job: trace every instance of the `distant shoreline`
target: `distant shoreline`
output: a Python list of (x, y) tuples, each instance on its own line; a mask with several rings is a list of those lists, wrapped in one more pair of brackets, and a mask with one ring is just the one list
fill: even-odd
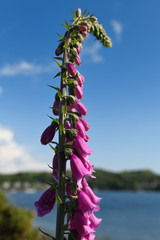
[[(99, 169), (95, 169), (96, 171), (96, 178), (88, 178), (89, 185), (96, 190), (112, 190), (135, 191), (160, 191), (160, 175), (154, 173), (148, 170), (134, 171), (128, 171), (117, 173), (112, 172)], [(47, 183), (51, 183), (53, 178), (52, 179), (51, 173), (45, 172), (22, 172), (24, 173), (10, 174), (0, 174), (0, 190), (26, 191), (31, 192), (43, 190), (49, 188)], [(71, 174), (68, 170), (67, 174), (69, 175)]]

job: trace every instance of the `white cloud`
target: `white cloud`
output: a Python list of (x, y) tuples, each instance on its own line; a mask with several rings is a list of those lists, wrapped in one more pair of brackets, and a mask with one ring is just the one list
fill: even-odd
[(5, 127), (0, 126), (0, 173), (13, 173), (27, 171), (47, 171), (48, 169), (47, 165), (40, 162), (35, 161), (31, 155), (28, 152), (25, 146), (19, 144), (15, 142), (13, 132), (9, 129)]
[(120, 41), (122, 37), (123, 26), (122, 23), (121, 23), (118, 21), (113, 19), (112, 21), (111, 19), (111, 25), (113, 29), (114, 33), (115, 32), (117, 39), (117, 41)]
[(3, 89), (0, 85), (0, 96), (2, 94), (3, 90)]
[(0, 76), (8, 76), (25, 75), (33, 75), (47, 72), (51, 72), (54, 69), (55, 65), (54, 63), (53, 63), (49, 65), (43, 66), (45, 65), (39, 65), (34, 63), (30, 63), (26, 61), (20, 61), (22, 62), (11, 64), (7, 64), (1, 68), (0, 69)]
[(88, 60), (96, 63), (99, 62), (100, 62), (104, 59), (103, 58), (99, 53), (99, 51), (98, 53), (99, 49), (103, 46), (100, 43), (97, 42), (93, 43), (93, 44), (89, 46), (88, 44), (84, 46), (84, 48), (82, 50), (82, 56), (88, 57), (87, 58)]

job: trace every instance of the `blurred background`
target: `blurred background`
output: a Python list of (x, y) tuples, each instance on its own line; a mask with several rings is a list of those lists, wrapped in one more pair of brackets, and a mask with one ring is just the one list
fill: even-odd
[[(160, 196), (159, 192), (160, 186), (160, 110), (160, 66), (160, 30), (159, 26), (160, 18), (159, 12), (160, 4), (158, 0), (144, 0), (138, 1), (116, 0), (108, 1), (104, 0), (94, 1), (89, 0), (73, 1), (34, 0), (34, 1), (7, 0), (1, 2), (0, 13), (0, 189), (4, 191), (9, 202), (4, 197), (0, 197), (0, 212), (6, 209), (14, 214), (16, 207), (27, 208), (35, 212), (34, 203), (40, 196), (43, 190), (47, 188), (46, 182), (50, 179), (50, 171), (48, 164), (52, 165), (53, 152), (49, 147), (45, 147), (40, 144), (40, 136), (44, 129), (50, 124), (50, 119), (46, 116), (52, 114), (51, 108), (54, 101), (55, 91), (47, 86), (52, 84), (59, 87), (59, 78), (53, 78), (59, 69), (53, 61), (54, 54), (59, 38), (56, 33), (63, 35), (65, 31), (61, 24), (72, 19), (72, 10), (79, 8), (95, 14), (112, 40), (113, 45), (112, 49), (105, 48), (90, 35), (85, 39), (81, 55), (82, 64), (78, 69), (85, 78), (83, 103), (87, 107), (88, 111), (86, 118), (90, 125), (88, 145), (94, 152), (89, 159), (97, 171), (97, 180), (89, 180), (90, 184), (99, 196), (103, 198), (100, 204), (101, 210), (97, 215), (104, 219), (97, 230), (96, 239), (115, 240), (159, 240), (160, 232), (160, 209), (159, 204)], [(28, 226), (30, 226), (33, 217), (33, 225), (54, 234), (56, 206), (54, 211), (49, 215), (41, 219), (28, 214), (20, 212), (29, 218)], [(13, 214), (4, 215), (0, 219), (0, 232), (2, 237), (2, 230)], [(23, 238), (29, 240), (36, 239), (37, 233), (30, 227), (30, 236), (22, 231)], [(6, 234), (2, 240), (10, 240), (19, 239), (15, 232), (16, 237), (8, 238)], [(49, 225), (52, 219), (53, 225)], [(13, 229), (20, 229), (12, 226)], [(10, 209), (12, 204), (14, 209)]]

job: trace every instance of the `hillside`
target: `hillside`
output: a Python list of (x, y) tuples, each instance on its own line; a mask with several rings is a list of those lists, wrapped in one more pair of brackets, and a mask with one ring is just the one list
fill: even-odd
[[(148, 170), (138, 171), (129, 171), (117, 173), (112, 172), (99, 169), (96, 169), (96, 179), (88, 178), (88, 182), (92, 188), (103, 190), (160, 190), (160, 176)], [(10, 174), (4, 175), (0, 174), (0, 189), (9, 190), (11, 189), (22, 190), (35, 188), (34, 189), (40, 190), (44, 189), (48, 187), (48, 182), (52, 182), (52, 178), (50, 173), (42, 172), (37, 173), (29, 172), (24, 173)], [(70, 173), (68, 171), (68, 176)]]

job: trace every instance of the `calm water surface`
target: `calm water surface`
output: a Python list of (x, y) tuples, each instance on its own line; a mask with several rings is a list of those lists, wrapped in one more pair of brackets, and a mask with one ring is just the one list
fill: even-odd
[[(95, 193), (100, 197), (102, 197), (100, 204), (101, 210), (95, 214), (96, 216), (102, 218), (103, 220), (101, 224), (98, 228), (96, 232), (96, 239), (98, 240), (102, 239), (111, 240), (160, 240), (160, 192), (120, 192), (108, 191), (106, 192), (99, 192)], [(28, 194), (23, 192), (18, 192), (14, 193), (10, 192), (8, 194), (9, 199), (15, 204), (21, 207), (30, 209), (35, 211), (34, 203), (41, 196), (42, 192), (37, 192), (32, 194)], [(48, 215), (47, 215), (42, 218), (36, 216), (34, 220), (34, 225), (41, 228), (46, 231), (53, 233), (55, 228), (56, 214), (56, 205), (54, 211)]]

